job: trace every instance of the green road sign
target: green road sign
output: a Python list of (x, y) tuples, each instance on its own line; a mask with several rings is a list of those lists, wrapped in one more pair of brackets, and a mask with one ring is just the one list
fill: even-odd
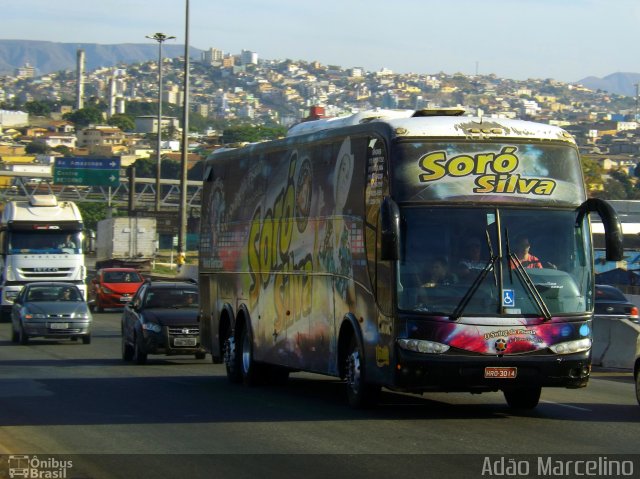
[(85, 186), (118, 186), (120, 175), (120, 158), (63, 157), (55, 159), (53, 171), (53, 184)]

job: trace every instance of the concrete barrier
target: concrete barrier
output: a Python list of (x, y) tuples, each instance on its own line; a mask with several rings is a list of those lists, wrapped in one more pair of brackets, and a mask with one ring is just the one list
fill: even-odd
[(627, 369), (632, 370), (636, 353), (636, 346), (638, 342), (640, 334), (640, 325), (632, 322), (622, 317), (615, 317), (609, 316), (605, 317), (595, 315), (593, 323), (593, 346), (592, 357), (593, 365), (611, 368)]

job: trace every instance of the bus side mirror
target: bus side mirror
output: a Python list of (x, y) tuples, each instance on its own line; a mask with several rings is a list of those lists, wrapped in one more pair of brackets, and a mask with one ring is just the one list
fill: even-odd
[(396, 203), (390, 197), (385, 197), (380, 207), (381, 243), (381, 255), (380, 259), (384, 261), (393, 261), (399, 259), (399, 230), (400, 218), (399, 209)]
[(623, 259), (624, 255), (622, 227), (616, 212), (612, 206), (604, 200), (597, 198), (591, 198), (584, 202), (578, 209), (578, 214), (576, 220), (576, 228), (581, 224), (585, 214), (589, 212), (597, 212), (603, 223), (605, 235), (606, 261), (619, 261)]

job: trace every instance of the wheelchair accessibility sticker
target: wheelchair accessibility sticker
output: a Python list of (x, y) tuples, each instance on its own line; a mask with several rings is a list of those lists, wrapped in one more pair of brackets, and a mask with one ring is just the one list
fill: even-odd
[(515, 295), (514, 290), (510, 289), (505, 289), (503, 290), (502, 299), (502, 306), (510, 308), (515, 306)]

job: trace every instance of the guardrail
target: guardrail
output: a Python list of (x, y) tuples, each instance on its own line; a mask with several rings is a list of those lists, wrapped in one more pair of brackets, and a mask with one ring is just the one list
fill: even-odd
[(623, 317), (607, 316), (601, 316), (595, 315), (593, 322), (593, 341), (592, 364), (596, 366), (633, 370), (634, 361), (637, 353), (640, 347), (640, 325), (632, 322)]

